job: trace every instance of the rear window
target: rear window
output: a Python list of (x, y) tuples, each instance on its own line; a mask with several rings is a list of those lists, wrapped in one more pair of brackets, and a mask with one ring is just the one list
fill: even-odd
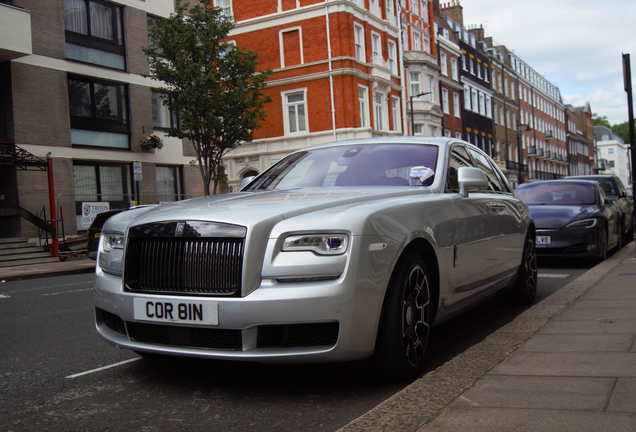
[(560, 184), (552, 183), (546, 184), (538, 184), (522, 187), (516, 190), (517, 196), (528, 205), (591, 205), (596, 203), (596, 196), (594, 184), (586, 185), (571, 183), (564, 183)]

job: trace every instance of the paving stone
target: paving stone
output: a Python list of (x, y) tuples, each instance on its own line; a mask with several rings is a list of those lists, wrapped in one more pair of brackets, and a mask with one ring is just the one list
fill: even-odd
[(531, 352), (518, 350), (513, 353), (501, 363), (493, 369), (491, 373), (499, 375), (555, 376), (606, 377), (636, 377), (636, 353), (612, 353), (596, 352), (592, 353), (580, 352), (567, 352), (551, 353)]
[(545, 352), (629, 352), (634, 343), (635, 335), (629, 334), (537, 334), (524, 344), (519, 350), (522, 351)]
[(483, 379), (479, 381), (468, 391), (463, 394), (453, 405), (458, 406), (467, 406), (534, 409), (604, 411), (616, 382), (616, 378), (587, 378), (553, 377), (549, 379), (542, 377), (496, 376), (488, 375)]
[(441, 415), (433, 421), (420, 428), (418, 432), (455, 432), (459, 431), (482, 432), (556, 432), (593, 432), (632, 432), (636, 430), (636, 417), (630, 414), (620, 413), (568, 411), (521, 409), (509, 409), (475, 408), (451, 406), (443, 411)]
[(615, 388), (608, 405), (607, 410), (609, 412), (621, 412), (636, 413), (636, 378), (619, 378), (616, 384)]

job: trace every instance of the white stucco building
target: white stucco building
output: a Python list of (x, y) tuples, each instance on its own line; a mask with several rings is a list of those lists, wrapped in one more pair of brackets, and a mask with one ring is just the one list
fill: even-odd
[(612, 173), (617, 175), (621, 180), (625, 186), (629, 194), (633, 194), (631, 176), (631, 171), (629, 149), (629, 144), (625, 144), (623, 140), (609, 128), (604, 126), (594, 126), (594, 131), (597, 141), (598, 157), (609, 162), (610, 172), (607, 171), (598, 174), (607, 174)]

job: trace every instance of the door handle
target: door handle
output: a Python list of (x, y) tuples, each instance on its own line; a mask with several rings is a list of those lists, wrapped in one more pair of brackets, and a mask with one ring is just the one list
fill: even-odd
[(486, 206), (489, 210), (497, 212), (505, 210), (506, 207), (505, 204), (497, 202), (490, 202), (492, 203), (487, 203)]

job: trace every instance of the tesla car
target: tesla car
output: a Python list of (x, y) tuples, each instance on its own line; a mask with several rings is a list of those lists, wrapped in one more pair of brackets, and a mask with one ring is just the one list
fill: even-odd
[(626, 188), (618, 176), (613, 174), (603, 175), (591, 175), (569, 176), (564, 178), (569, 179), (580, 179), (597, 181), (601, 186), (607, 198), (615, 201), (620, 212), (621, 218), (620, 222), (622, 234), (622, 243), (626, 244), (634, 238), (634, 227), (633, 216), (634, 206), (632, 200), (629, 199)]
[(606, 258), (608, 250), (621, 247), (620, 214), (614, 203), (606, 197), (600, 185), (596, 181), (580, 180), (555, 180), (522, 184), (516, 190), (517, 194), (528, 206), (536, 225), (536, 249), (539, 256), (545, 255), (571, 257), (593, 257), (600, 262)]
[(532, 303), (537, 287), (534, 223), (525, 204), (517, 198), (497, 166), (483, 151), (468, 143), (447, 138), (394, 138), (347, 141), (298, 150), (276, 163), (236, 193), (204, 197), (112, 216), (103, 226), (96, 269), (95, 314), (97, 332), (110, 344), (143, 353), (276, 363), (344, 362), (371, 357), (392, 379), (412, 379), (422, 372), (430, 328), (507, 288), (521, 302)]

